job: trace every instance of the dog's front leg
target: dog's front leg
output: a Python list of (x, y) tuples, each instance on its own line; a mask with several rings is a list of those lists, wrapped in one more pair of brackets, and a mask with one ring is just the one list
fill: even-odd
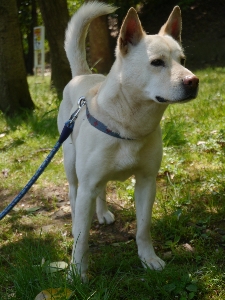
[(72, 264), (75, 269), (74, 271), (79, 274), (84, 281), (86, 278), (86, 273), (88, 266), (88, 244), (89, 232), (95, 207), (95, 202), (94, 192), (87, 189), (87, 187), (80, 184), (77, 191), (77, 195), (75, 213), (75, 218), (73, 224), (74, 241), (72, 257)]
[(144, 267), (148, 267), (155, 270), (162, 270), (165, 265), (164, 261), (159, 258), (155, 253), (152, 243), (151, 234), (150, 232), (151, 222), (152, 209), (155, 197), (156, 191), (156, 181), (155, 177), (145, 177), (141, 175), (137, 176), (136, 175), (135, 196), (136, 207), (137, 223), (137, 229), (136, 240), (138, 248), (138, 253)]

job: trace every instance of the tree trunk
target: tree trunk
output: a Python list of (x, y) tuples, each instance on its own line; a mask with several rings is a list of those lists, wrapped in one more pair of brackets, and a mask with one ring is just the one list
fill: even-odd
[(111, 45), (111, 40), (109, 28), (108, 23), (108, 16), (103, 16), (99, 17), (92, 21), (92, 22), (89, 29), (89, 42), (90, 46), (88, 55), (90, 67), (94, 67), (97, 71), (98, 73), (102, 73), (104, 74), (108, 73), (113, 63), (114, 59), (113, 53)]
[(56, 89), (59, 98), (61, 98), (63, 90), (66, 85), (72, 78), (71, 72), (64, 48), (65, 31), (69, 20), (69, 15), (66, 0), (38, 0), (40, 7), (46, 30), (46, 35), (49, 43), (51, 60), (52, 76), (52, 82)]
[(26, 55), (25, 56), (25, 63), (26, 69), (28, 74), (33, 75), (34, 75), (34, 69), (33, 71), (34, 65), (34, 43), (33, 38), (34, 40), (33, 28), (37, 26), (37, 23), (36, 0), (31, 0), (30, 4), (31, 6), (31, 17), (30, 24), (29, 24), (27, 37), (28, 51)]
[(21, 36), (19, 28), (18, 14), (16, 0), (1, 0), (0, 3), (0, 92), (0, 110), (10, 115), (20, 111), (22, 109), (33, 109), (34, 105), (30, 95), (26, 78), (26, 73), (23, 55)]

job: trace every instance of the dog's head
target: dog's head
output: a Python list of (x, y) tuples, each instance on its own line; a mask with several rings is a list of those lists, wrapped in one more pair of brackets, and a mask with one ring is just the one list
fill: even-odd
[(185, 60), (185, 56), (181, 44), (181, 14), (180, 7), (175, 6), (167, 21), (162, 27), (157, 35), (148, 35), (144, 32), (137, 14), (134, 8), (130, 9), (127, 14), (122, 25), (118, 39), (116, 55), (122, 66), (120, 77), (121, 82), (133, 93), (141, 92), (142, 98), (148, 100), (153, 100), (158, 103), (170, 103), (185, 102), (197, 97), (199, 80), (193, 73), (184, 66)]

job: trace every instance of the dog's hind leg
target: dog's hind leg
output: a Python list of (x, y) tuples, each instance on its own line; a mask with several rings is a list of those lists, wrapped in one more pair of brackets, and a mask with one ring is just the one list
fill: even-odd
[(136, 240), (138, 248), (138, 253), (144, 267), (148, 267), (154, 270), (162, 270), (165, 265), (164, 261), (159, 258), (155, 253), (152, 243), (151, 234), (150, 232), (151, 222), (152, 209), (155, 197), (156, 191), (156, 180), (154, 176), (146, 177), (139, 174), (139, 176), (136, 176), (135, 195), (136, 208), (137, 220), (137, 229)]
[(97, 198), (96, 203), (96, 211), (98, 220), (100, 224), (110, 224), (114, 222), (115, 221), (115, 217), (114, 217), (113, 213), (112, 213), (108, 210), (106, 198), (106, 192), (105, 187), (102, 192), (101, 192)]

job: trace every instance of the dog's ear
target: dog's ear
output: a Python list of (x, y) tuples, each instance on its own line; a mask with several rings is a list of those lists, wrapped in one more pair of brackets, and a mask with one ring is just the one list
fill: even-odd
[(180, 6), (175, 6), (169, 17), (167, 21), (162, 27), (159, 32), (159, 35), (169, 35), (173, 37), (177, 42), (181, 43), (181, 34), (182, 24), (181, 11), (179, 7)]
[(130, 8), (123, 22), (120, 32), (119, 36), (118, 41), (119, 48), (122, 53), (122, 54), (126, 54), (128, 52), (129, 44), (132, 45), (137, 45), (144, 35), (145, 34), (141, 25), (141, 23), (138, 16), (136, 11), (134, 8)]

